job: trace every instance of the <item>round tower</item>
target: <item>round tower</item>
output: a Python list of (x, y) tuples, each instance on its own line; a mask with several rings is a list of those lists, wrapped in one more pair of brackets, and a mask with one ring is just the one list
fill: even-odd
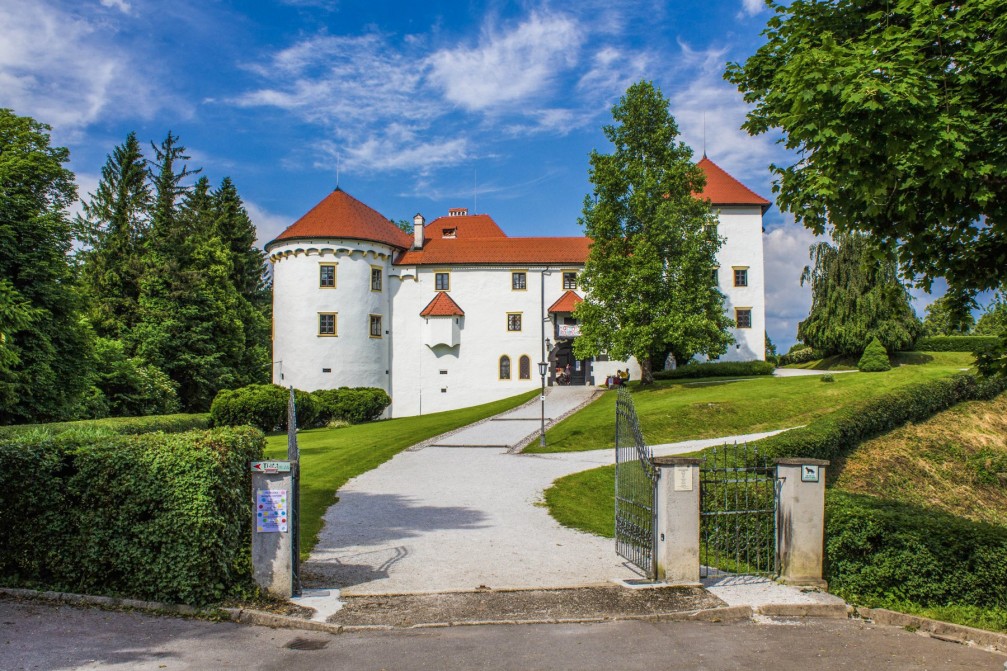
[(388, 279), (394, 255), (410, 246), (412, 238), (379, 213), (338, 188), (265, 247), (273, 268), (273, 383), (309, 391), (342, 387), (380, 387), (390, 393), (391, 295)]

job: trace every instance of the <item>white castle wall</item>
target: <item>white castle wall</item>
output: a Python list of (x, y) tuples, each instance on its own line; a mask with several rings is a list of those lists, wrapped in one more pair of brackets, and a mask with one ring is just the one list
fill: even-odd
[[(752, 308), (752, 327), (748, 329), (731, 329), (736, 341), (720, 359), (724, 361), (747, 361), (755, 359), (765, 360), (765, 286), (763, 256), (762, 212), (759, 206), (720, 206), (718, 233), (727, 239), (717, 256), (720, 266), (718, 275), (720, 289), (726, 296), (725, 311), (733, 321), (736, 308)], [(748, 287), (734, 287), (733, 267), (748, 267)]]
[[(296, 240), (282, 242), (269, 248), (269, 257), (273, 264), (273, 383), (310, 391), (348, 386), (380, 387), (390, 392), (390, 335), (383, 332), (381, 338), (369, 337), (369, 315), (376, 314), (383, 316), (383, 331), (391, 331), (391, 290), (388, 279), (393, 249), (378, 243), (348, 240)], [(320, 312), (337, 312), (337, 336), (318, 335), (318, 316)], [(319, 283), (319, 266), (325, 263), (336, 263), (336, 288), (320, 288)], [(371, 292), (371, 269), (376, 266), (382, 269), (383, 287), (381, 292)]]

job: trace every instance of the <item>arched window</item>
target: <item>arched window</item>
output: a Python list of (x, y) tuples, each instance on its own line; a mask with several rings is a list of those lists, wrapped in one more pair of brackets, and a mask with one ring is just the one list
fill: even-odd
[(523, 380), (531, 379), (530, 358), (526, 355), (522, 355), (519, 360), (519, 378)]
[(503, 380), (507, 380), (511, 379), (511, 362), (509, 356), (504, 355), (499, 358), (499, 379)]

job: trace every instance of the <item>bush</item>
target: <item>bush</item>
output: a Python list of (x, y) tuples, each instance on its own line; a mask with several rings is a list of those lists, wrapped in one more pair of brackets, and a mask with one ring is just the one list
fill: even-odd
[(0, 441), (0, 459), (16, 478), (7, 478), (0, 492), (0, 507), (12, 522), (0, 536), (0, 575), (6, 583), (60, 590), (205, 605), (228, 597), (252, 595), (250, 546), (251, 532), (249, 460), (261, 458), (265, 440), (259, 431), (248, 427), (172, 434), (158, 433), (125, 437), (90, 428), (81, 428), (56, 435), (40, 431)]
[(830, 490), (826, 508), (826, 575), (831, 591), (838, 592), (848, 599), (869, 605), (884, 606), (908, 600), (924, 606), (944, 606), (952, 604), (1002, 608), (1007, 606), (1007, 592), (1002, 588), (1007, 582), (1007, 528), (974, 522), (932, 509)]
[(779, 358), (779, 366), (804, 363), (824, 358), (824, 355), (810, 347), (804, 346), (795, 346), (796, 349), (792, 348), (791, 351)]
[(161, 370), (138, 357), (128, 357), (121, 341), (103, 338), (95, 338), (96, 373), (91, 392), (82, 409), (84, 417), (131, 416), (142, 416), (158, 414), (170, 414), (178, 411), (180, 406), (176, 393), (177, 385)]
[(342, 387), (338, 389), (319, 390), (312, 393), (320, 406), (320, 416), (323, 423), (335, 420), (340, 420), (353, 424), (364, 423), (378, 419), (392, 401), (384, 389), (363, 387), (354, 388)]
[(751, 361), (735, 362), (688, 363), (673, 370), (656, 371), (653, 375), (655, 379), (662, 380), (709, 377), (731, 377), (757, 375), (771, 375), (775, 367), (771, 362), (756, 360)]
[(159, 415), (143, 417), (125, 417), (42, 424), (33, 424), (0, 426), (0, 439), (9, 438), (33, 432), (41, 432), (51, 435), (55, 435), (69, 431), (89, 430), (93, 429), (112, 434), (129, 435), (159, 431), (167, 433), (177, 433), (197, 429), (208, 429), (210, 424), (210, 416), (207, 412), (200, 414), (187, 414)]
[(874, 338), (865, 350), (857, 365), (858, 369), (862, 372), (882, 372), (890, 370), (891, 366), (887, 352), (879, 339)]
[(961, 373), (953, 376), (906, 386), (826, 416), (805, 427), (795, 429), (758, 441), (759, 450), (772, 457), (803, 457), (825, 459), (835, 459), (854, 449), (859, 443), (910, 422), (922, 421), (963, 401), (992, 399), (1007, 388), (1007, 377), (984, 379), (971, 374)]
[(996, 344), (998, 340), (996, 336), (935, 336), (918, 338), (914, 345), (915, 351), (930, 352), (969, 352), (976, 353), (983, 348)]
[(823, 382), (827, 383), (831, 383), (835, 381), (834, 375), (830, 374), (825, 374), (821, 376), (820, 380)]
[[(210, 410), (210, 416), (213, 426), (231, 426), (252, 425), (266, 432), (286, 430), (289, 390), (278, 385), (268, 384), (254, 384), (234, 390), (221, 390), (213, 400)], [(299, 428), (309, 428), (315, 426), (319, 418), (319, 404), (311, 394), (295, 389), (296, 420)]]

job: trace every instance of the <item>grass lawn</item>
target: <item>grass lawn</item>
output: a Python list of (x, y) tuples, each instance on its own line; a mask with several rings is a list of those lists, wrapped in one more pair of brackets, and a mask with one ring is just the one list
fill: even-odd
[[(537, 390), (491, 403), (439, 413), (381, 421), (335, 429), (316, 429), (300, 431), (298, 437), (301, 461), (301, 519), (300, 538), (302, 558), (306, 558), (317, 541), (317, 536), (322, 526), (322, 517), (327, 508), (336, 502), (336, 491), (350, 479), (380, 465), (405, 448), (444, 433), (521, 405), (541, 393)], [(267, 437), (266, 457), (274, 459), (285, 459), (287, 440), (286, 433)]]
[[(761, 376), (732, 381), (722, 379), (665, 381), (643, 388), (632, 383), (630, 387), (645, 439), (653, 445), (687, 440), (766, 431), (804, 425), (848, 403), (879, 395), (901, 386), (952, 374), (973, 364), (973, 355), (969, 353), (901, 353), (895, 356), (896, 367), (885, 373), (855, 373), (836, 375), (833, 383), (823, 383), (819, 376), (780, 378)], [(547, 447), (530, 446), (525, 452), (553, 452), (610, 449), (614, 443), (614, 419), (615, 392), (609, 392), (581, 411), (561, 422), (547, 432)]]
[(844, 356), (836, 355), (817, 360), (783, 366), (783, 368), (814, 370), (828, 371), (847, 370), (856, 370), (860, 357), (855, 355)]

